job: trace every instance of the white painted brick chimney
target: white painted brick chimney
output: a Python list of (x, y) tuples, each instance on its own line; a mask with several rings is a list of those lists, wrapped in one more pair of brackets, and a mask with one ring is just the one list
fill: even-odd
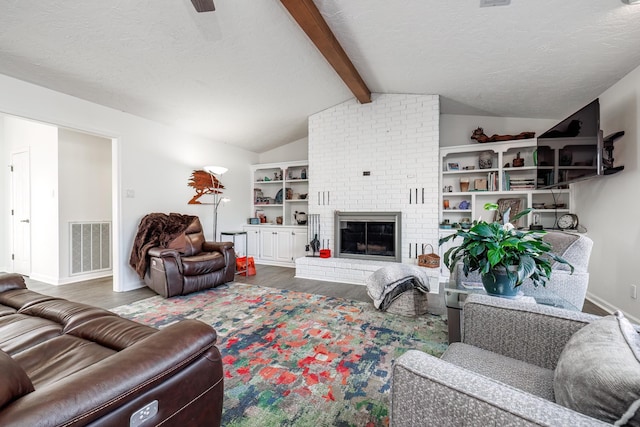
[[(309, 165), (310, 174), (309, 197), (309, 213), (321, 214), (321, 241), (325, 239), (334, 255), (334, 211), (402, 211), (402, 263), (416, 263), (415, 245), (421, 251), (422, 244), (432, 244), (437, 254), (439, 169), (439, 97), (434, 95), (374, 94), (371, 104), (360, 104), (354, 99), (313, 115), (309, 119)], [(362, 176), (365, 171), (370, 172), (370, 176)]]

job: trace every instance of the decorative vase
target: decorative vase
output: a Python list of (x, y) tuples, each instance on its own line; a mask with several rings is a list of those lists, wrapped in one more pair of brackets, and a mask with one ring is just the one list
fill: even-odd
[[(518, 294), (519, 290), (516, 286), (517, 276), (509, 276), (505, 267), (497, 267), (486, 274), (482, 275), (481, 279), (486, 292), (490, 295), (507, 298), (515, 298)], [(513, 266), (508, 269), (513, 272), (517, 271), (517, 266)]]

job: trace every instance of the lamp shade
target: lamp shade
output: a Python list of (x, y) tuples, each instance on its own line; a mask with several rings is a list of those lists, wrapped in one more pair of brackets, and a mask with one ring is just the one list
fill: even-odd
[(228, 171), (228, 168), (221, 166), (204, 166), (205, 167), (203, 169), (207, 172), (211, 174), (217, 175), (221, 175)]

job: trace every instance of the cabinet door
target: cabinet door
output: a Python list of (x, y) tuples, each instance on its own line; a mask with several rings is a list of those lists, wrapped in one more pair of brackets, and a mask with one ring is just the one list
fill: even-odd
[(277, 232), (270, 229), (265, 229), (260, 231), (260, 254), (261, 259), (268, 260), (275, 260), (276, 256), (276, 244), (277, 240), (276, 238)]
[(294, 262), (296, 258), (304, 257), (307, 253), (306, 254), (305, 246), (309, 243), (307, 237), (307, 232), (303, 231), (296, 230), (292, 232), (292, 259)]
[(259, 250), (260, 244), (260, 239), (259, 230), (249, 229), (247, 232), (247, 255), (255, 258), (259, 258), (260, 254)]
[(291, 245), (291, 230), (281, 230), (277, 231), (275, 236), (276, 238), (276, 260), (286, 262), (290, 262), (292, 258)]

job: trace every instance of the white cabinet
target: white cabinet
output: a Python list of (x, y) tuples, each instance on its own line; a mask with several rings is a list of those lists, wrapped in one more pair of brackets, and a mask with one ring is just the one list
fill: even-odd
[(256, 258), (259, 256), (260, 252), (259, 247), (260, 237), (260, 233), (259, 229), (255, 228), (249, 228), (245, 227), (245, 231), (247, 232), (247, 255)]
[(291, 267), (295, 266), (295, 259), (299, 257), (305, 256), (305, 245), (308, 244), (306, 228), (301, 226), (260, 226), (256, 225), (252, 226), (249, 225), (244, 228), (247, 233), (249, 255), (254, 257), (256, 263), (263, 264), (286, 266)]
[(260, 232), (260, 241), (259, 243), (260, 247), (259, 258), (262, 260), (272, 261), (276, 260), (277, 256), (277, 246), (278, 240), (276, 236), (278, 232), (271, 229), (261, 229)]
[(288, 162), (251, 165), (253, 208), (250, 217), (256, 217), (263, 214), (266, 218), (266, 223), (272, 225), (298, 225), (294, 217), (296, 212), (308, 213), (308, 193), (309, 171), (307, 161)]
[(292, 233), (292, 252), (293, 262), (297, 258), (303, 257), (307, 255), (306, 247), (309, 243), (309, 241), (306, 230), (294, 230)]
[(481, 218), (487, 221), (493, 221), (494, 212), (484, 211), (484, 205), (489, 202), (496, 203), (498, 199), (519, 199), (522, 208), (534, 208), (526, 218), (521, 219), (518, 225), (526, 228), (532, 223), (534, 214), (540, 217), (540, 221), (545, 228), (554, 228), (557, 217), (569, 212), (572, 196), (570, 188), (536, 190), (538, 179), (538, 169), (535, 163), (537, 139), (522, 140), (446, 147), (440, 148), (441, 174), (440, 221), (448, 220), (450, 224), (458, 223), (465, 217), (472, 221)]

